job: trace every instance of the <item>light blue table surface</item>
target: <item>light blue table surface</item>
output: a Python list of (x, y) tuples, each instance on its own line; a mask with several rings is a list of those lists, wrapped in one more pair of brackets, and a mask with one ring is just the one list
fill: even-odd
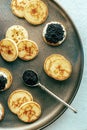
[(44, 129), (45, 130), (87, 130), (87, 65), (86, 67), (87, 63), (87, 0), (56, 0), (66, 11), (69, 15), (74, 23), (80, 35), (82, 42), (84, 53), (84, 70), (82, 79), (79, 90), (78, 91), (75, 98), (74, 99), (71, 105), (75, 107), (78, 111), (77, 115), (76, 113), (75, 115), (71, 110), (67, 109), (67, 110), (62, 116), (49, 126)]

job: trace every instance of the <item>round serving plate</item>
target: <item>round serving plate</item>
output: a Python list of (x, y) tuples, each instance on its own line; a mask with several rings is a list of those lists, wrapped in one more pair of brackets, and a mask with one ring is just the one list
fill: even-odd
[[(76, 94), (80, 84), (82, 76), (83, 68), (83, 51), (81, 41), (77, 31), (73, 23), (67, 14), (58, 3), (52, 0), (42, 0), (47, 4), (49, 12), (49, 15), (47, 19), (43, 24), (36, 26), (34, 26), (30, 24), (24, 19), (19, 18), (12, 14), (12, 12), (10, 6), (11, 0), (0, 0), (0, 40), (1, 40), (6, 37), (5, 36), (7, 30), (10, 26), (15, 25), (20, 25), (26, 28), (30, 37), (28, 38), (36, 42), (39, 48), (39, 52), (38, 56), (34, 59), (30, 61), (26, 62), (17, 58), (17, 60), (13, 62), (9, 63), (2, 59), (1, 55), (0, 58), (0, 67), (3, 67), (9, 69), (13, 76), (13, 82), (11, 87), (7, 90), (3, 92), (0, 92), (0, 102), (2, 102), (5, 109), (5, 118), (0, 123), (0, 129), (9, 129), (14, 130), (12, 129), (21, 130), (32, 130), (41, 129), (48, 125), (58, 118), (63, 114), (66, 109), (66, 107), (61, 103), (46, 92), (39, 87), (30, 88), (23, 84), (22, 77), (23, 72), (27, 69), (31, 69), (35, 70), (38, 74), (39, 76), (40, 82), (44, 85), (50, 90), (68, 103), (70, 104), (73, 100)], [(9, 109), (7, 103), (8, 98), (12, 91), (16, 90), (17, 89), (24, 89), (28, 91), (33, 95), (34, 99), (34, 101), (38, 102), (41, 106), (42, 110), (42, 114), (40, 118), (36, 121), (32, 123), (27, 124), (19, 120), (16, 115), (13, 114)], [(43, 69), (44, 59), (45, 61), (46, 57), (53, 53), (57, 53), (62, 55), (66, 57), (71, 63), (73, 67), (73, 71), (71, 77), (68, 79), (64, 81), (57, 81), (53, 79), (46, 75)], [(43, 42), (42, 33), (43, 29), (46, 24), (47, 23), (53, 21), (58, 21), (62, 23), (65, 27), (67, 32), (67, 36), (65, 41), (60, 46), (56, 47), (50, 46)]]

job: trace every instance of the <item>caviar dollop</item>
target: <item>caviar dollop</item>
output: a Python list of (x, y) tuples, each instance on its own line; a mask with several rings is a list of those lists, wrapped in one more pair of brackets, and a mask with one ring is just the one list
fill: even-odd
[(45, 42), (51, 45), (54, 45), (55, 46), (60, 44), (64, 41), (66, 36), (66, 32), (65, 28), (61, 23), (57, 22), (51, 22), (47, 24), (46, 25), (43, 31), (43, 35)]
[(37, 75), (34, 71), (30, 70), (26, 70), (23, 74), (23, 76), (22, 77), (25, 84), (30, 86), (31, 84), (31, 86), (37, 84), (38, 80), (38, 76)]

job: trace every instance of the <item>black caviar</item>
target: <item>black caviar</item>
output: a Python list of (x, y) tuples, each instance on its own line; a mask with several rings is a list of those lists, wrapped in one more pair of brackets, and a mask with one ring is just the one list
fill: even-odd
[(2, 75), (0, 75), (0, 90), (3, 90), (4, 89), (7, 82), (7, 78)]
[(45, 37), (47, 41), (47, 42), (54, 43), (54, 44), (62, 40), (63, 40), (64, 36), (64, 31), (62, 26), (61, 25), (61, 24), (56, 23), (52, 23), (48, 25), (47, 28), (46, 32)]
[(34, 71), (30, 70), (26, 70), (23, 74), (23, 78), (22, 76), (24, 82), (26, 83), (24, 84), (31, 85), (35, 85), (38, 81), (38, 77), (36, 73)]

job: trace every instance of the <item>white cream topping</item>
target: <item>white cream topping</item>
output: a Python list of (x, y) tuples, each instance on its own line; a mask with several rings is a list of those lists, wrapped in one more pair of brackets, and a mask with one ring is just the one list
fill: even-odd
[(6, 79), (7, 77), (7, 76), (4, 72), (0, 72), (0, 76), (3, 75)]

